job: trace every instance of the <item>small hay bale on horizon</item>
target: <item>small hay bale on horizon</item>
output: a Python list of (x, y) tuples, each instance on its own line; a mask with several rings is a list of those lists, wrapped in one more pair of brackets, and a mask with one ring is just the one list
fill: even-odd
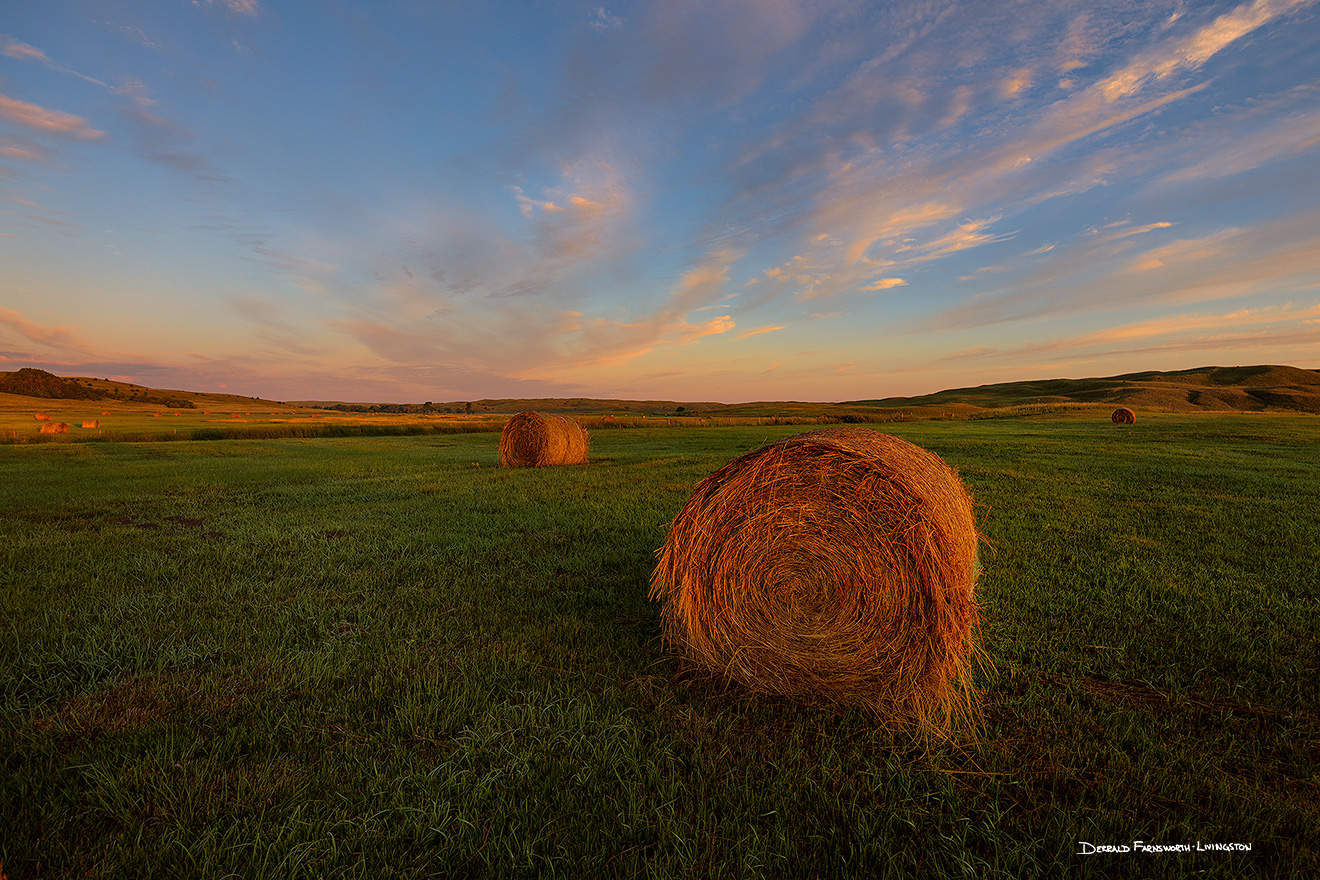
[(552, 465), (574, 465), (586, 463), (590, 440), (586, 432), (574, 418), (558, 414), (527, 411), (514, 415), (506, 422), (502, 430), (499, 445), (499, 466), (504, 467), (536, 467)]
[(40, 429), (40, 433), (45, 434), (66, 434), (70, 431), (67, 423), (53, 421), (42, 425)]
[(99, 429), (99, 420), (93, 419), (87, 419), (82, 422), (81, 427), (87, 429)]
[(1125, 407), (1120, 407), (1113, 412), (1111, 418), (1112, 424), (1135, 424), (1136, 418), (1135, 413), (1132, 409)]
[(985, 657), (979, 647), (980, 615), (975, 598), (978, 537), (970, 496), (954, 471), (933, 453), (891, 435), (860, 428), (826, 428), (795, 435), (741, 455), (701, 481), (672, 523), (652, 578), (650, 599), (660, 602), (665, 639), (699, 663), (756, 691), (873, 710), (886, 728), (913, 729), (926, 738), (946, 738), (977, 719), (969, 673)]

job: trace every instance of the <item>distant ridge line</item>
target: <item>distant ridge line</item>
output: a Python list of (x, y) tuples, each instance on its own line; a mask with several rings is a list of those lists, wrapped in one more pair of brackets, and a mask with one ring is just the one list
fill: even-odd
[[(1223, 411), (1320, 413), (1320, 370), (1283, 365), (1253, 365), (1249, 366), (1210, 366), (1178, 371), (1138, 371), (1106, 377), (1039, 379), (949, 389), (926, 395), (832, 402), (760, 401), (737, 403), (596, 398), (490, 398), (428, 403), (350, 403), (328, 400), (278, 401), (221, 393), (149, 389), (140, 385), (86, 377), (61, 377), (65, 383), (79, 383), (90, 391), (102, 392), (127, 402), (134, 396), (168, 395), (172, 402), (199, 407), (337, 409), (361, 412), (502, 415), (531, 410), (582, 415), (717, 417), (815, 416), (836, 417), (880, 415), (897, 410), (915, 417), (928, 417), (944, 413), (961, 416), (1003, 409), (1057, 405), (1110, 405), (1170, 412)], [(15, 373), (0, 372), (0, 384)]]

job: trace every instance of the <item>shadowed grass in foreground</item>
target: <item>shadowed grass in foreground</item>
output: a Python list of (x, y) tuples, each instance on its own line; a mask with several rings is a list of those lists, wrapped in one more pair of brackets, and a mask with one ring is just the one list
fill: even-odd
[[(1076, 418), (906, 423), (885, 428), (943, 456), (968, 483), (988, 545), (979, 590), (992, 669), (978, 678), (985, 721), (977, 743), (925, 752), (881, 732), (866, 714), (808, 707), (714, 682), (665, 650), (646, 590), (665, 527), (700, 479), (746, 449), (802, 429), (789, 427), (597, 431), (587, 467), (495, 469), (497, 434), (177, 443), (46, 444), (0, 448), (0, 859), (10, 877), (655, 876), (768, 877), (1309, 876), (1320, 864), (1320, 641), (1320, 437), (1314, 417), (1144, 415), (1134, 427)], [(1077, 854), (1082, 843), (1128, 845), (1251, 843), (1251, 852)]]

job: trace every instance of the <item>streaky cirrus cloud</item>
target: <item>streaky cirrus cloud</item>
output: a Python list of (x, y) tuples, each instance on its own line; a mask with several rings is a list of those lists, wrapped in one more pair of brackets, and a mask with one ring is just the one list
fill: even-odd
[(77, 140), (98, 140), (106, 137), (106, 132), (95, 128), (83, 117), (57, 110), (49, 109), (0, 94), (0, 120), (16, 125), (43, 136), (70, 138)]
[(13, 59), (38, 63), (54, 71), (75, 76), (85, 81), (99, 86), (106, 87), (105, 83), (66, 66), (58, 64), (49, 57), (41, 49), (18, 40), (7, 34), (0, 34), (0, 54)]
[(53, 326), (36, 322), (26, 317), (22, 312), (0, 306), (0, 343), (11, 349), (17, 346), (37, 346), (35, 353), (41, 357), (86, 357), (97, 351), (96, 344), (82, 337), (77, 326)]
[[(159, 317), (162, 336), (192, 370), (238, 371), (239, 351), (304, 389), (318, 368), (353, 373), (372, 394), (405, 382), (393, 397), (482, 396), (483, 389), (627, 390), (638, 394), (842, 399), (918, 390), (905, 383), (959, 381), (956, 372), (1104, 363), (1109, 351), (1169, 364), (1231, 338), (1250, 351), (1312, 326), (1301, 305), (1320, 278), (1320, 233), (1306, 182), (1320, 172), (1320, 63), (1308, 39), (1318, 13), (1315, 1), (1029, 0), (1014, 5), (713, 0), (657, 4), (418, 4), (395, 0), (356, 9), (200, 0), (169, 21), (122, 10), (118, 21), (59, 27), (18, 18), (0, 42), (7, 105), (0, 106), (4, 258), (59, 311), (60, 291), (104, 287), (131, 304), (192, 301), (219, 325), (215, 343)], [(93, 343), (117, 350), (114, 338), (70, 292), (59, 326), (78, 326)], [(1246, 333), (1177, 315), (1276, 315)], [(51, 160), (78, 139), (99, 145), (61, 164)], [(1072, 361), (1056, 340), (1085, 340)]]
[[(921, 320), (921, 326), (928, 329), (968, 328), (1057, 316), (1093, 314), (1134, 308), (1222, 300), (1273, 287), (1289, 294), (1312, 287), (1320, 277), (1320, 240), (1312, 230), (1320, 220), (1320, 212), (1313, 210), (1253, 227), (1218, 229), (1193, 238), (1176, 238), (1144, 247), (1137, 235), (1166, 233), (1170, 223), (1145, 224), (1137, 229), (1081, 236), (1077, 241), (1058, 245), (1063, 252), (1056, 259), (996, 288), (982, 292), (975, 300)], [(1070, 297), (1058, 298), (1058, 289), (1070, 290)]]
[(260, 6), (257, 0), (204, 0), (208, 6), (219, 7), (226, 11), (239, 15), (248, 16), (257, 16), (260, 11)]

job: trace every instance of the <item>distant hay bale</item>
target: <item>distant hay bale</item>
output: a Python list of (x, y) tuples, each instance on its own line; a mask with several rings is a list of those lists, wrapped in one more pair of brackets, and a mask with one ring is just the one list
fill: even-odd
[(956, 474), (936, 455), (898, 438), (861, 428), (827, 428), (799, 434), (741, 455), (702, 480), (673, 521), (652, 578), (651, 598), (661, 603), (665, 639), (708, 667), (757, 691), (872, 708), (888, 726), (915, 728), (926, 736), (942, 737), (975, 717), (969, 668), (979, 657), (980, 614), (974, 596), (978, 538), (970, 496)]
[(1121, 407), (1114, 411), (1111, 417), (1112, 423), (1117, 424), (1134, 424), (1136, 419), (1135, 413), (1131, 408)]
[(40, 429), (40, 433), (45, 434), (66, 434), (70, 431), (67, 423), (59, 422), (49, 422), (42, 425)]
[(152, 417), (157, 418), (163, 417), (161, 413), (154, 413)]
[(93, 419), (83, 420), (81, 427), (87, 429), (99, 429), (99, 420)]
[(503, 428), (499, 444), (499, 464), (503, 467), (534, 467), (552, 465), (574, 465), (586, 463), (590, 438), (575, 419), (563, 415), (526, 411), (511, 417)]
[(35, 413), (35, 420), (40, 421), (51, 421), (51, 416), (46, 413)]

